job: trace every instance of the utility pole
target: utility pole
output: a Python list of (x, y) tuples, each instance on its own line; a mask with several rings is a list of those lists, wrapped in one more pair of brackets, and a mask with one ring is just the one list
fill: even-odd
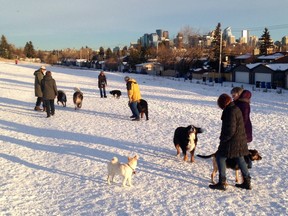
[(218, 79), (220, 79), (221, 75), (221, 69), (222, 55), (222, 30), (220, 30), (220, 47), (219, 51), (220, 49), (219, 56), (219, 64), (218, 75)]

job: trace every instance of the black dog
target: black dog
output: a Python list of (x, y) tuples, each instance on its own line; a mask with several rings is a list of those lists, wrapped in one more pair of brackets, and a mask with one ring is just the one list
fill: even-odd
[(191, 163), (195, 161), (194, 156), (195, 150), (197, 145), (198, 137), (197, 138), (198, 133), (202, 133), (203, 131), (202, 129), (193, 125), (190, 125), (186, 127), (177, 127), (174, 133), (174, 137), (173, 139), (174, 145), (177, 151), (177, 156), (180, 156), (180, 149), (181, 149), (184, 156), (184, 161), (188, 161), (188, 158), (187, 151), (190, 152), (191, 156)]
[(58, 90), (57, 93), (57, 103), (59, 106), (59, 101), (61, 103), (63, 107), (66, 107), (67, 98), (65, 92), (61, 90)]
[[(216, 160), (216, 153), (213, 153), (213, 154), (205, 156), (206, 155), (197, 155), (198, 157), (205, 158), (211, 158), (212, 156), (213, 170), (211, 174), (211, 182), (215, 185), (214, 178), (218, 170), (218, 166)], [(249, 164), (249, 160), (252, 161), (258, 161), (262, 159), (261, 155), (259, 153), (256, 149), (252, 150), (253, 149), (249, 149), (249, 155), (244, 156), (245, 161), (247, 164), (247, 165)], [(236, 171), (236, 182), (241, 182), (239, 181), (239, 177), (238, 170), (240, 169), (238, 165), (236, 160), (233, 158), (228, 158), (226, 161), (226, 168), (228, 168), (232, 169)]]
[(142, 119), (144, 114), (145, 114), (146, 118), (146, 120), (149, 120), (148, 113), (148, 104), (146, 100), (142, 99), (140, 99), (140, 101), (137, 105), (138, 110), (141, 116)]
[(112, 97), (117, 97), (115, 98), (119, 99), (121, 95), (122, 94), (120, 90), (113, 90), (109, 92), (111, 93), (110, 94), (114, 96)]
[(75, 111), (78, 107), (79, 110), (82, 106), (83, 96), (83, 94), (80, 90), (79, 88), (74, 88), (75, 91), (73, 95), (73, 101), (75, 105)]

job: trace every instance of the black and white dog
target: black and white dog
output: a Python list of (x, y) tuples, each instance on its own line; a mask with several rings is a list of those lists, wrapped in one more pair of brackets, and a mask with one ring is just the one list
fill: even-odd
[(145, 113), (146, 120), (149, 120), (148, 111), (148, 104), (146, 100), (142, 99), (139, 100), (141, 101), (137, 104), (137, 108), (140, 114), (140, 115), (142, 119)]
[(120, 90), (114, 90), (110, 91), (110, 94), (114, 96), (112, 97), (119, 99), (122, 94)]
[(78, 107), (79, 110), (82, 106), (83, 97), (83, 93), (79, 90), (81, 89), (75, 87), (74, 90), (75, 91), (73, 95), (73, 101), (75, 105), (75, 111)]
[(57, 103), (59, 106), (59, 101), (61, 103), (63, 107), (66, 107), (67, 98), (65, 92), (61, 90), (58, 90), (57, 93)]
[(204, 130), (202, 128), (196, 127), (194, 125), (190, 125), (186, 127), (177, 127), (174, 133), (174, 137), (173, 139), (174, 145), (177, 151), (177, 157), (181, 156), (180, 155), (180, 149), (181, 149), (184, 156), (184, 161), (188, 161), (188, 157), (187, 152), (190, 152), (191, 156), (191, 163), (195, 161), (194, 156), (195, 151), (197, 144), (198, 139), (197, 135), (200, 133), (203, 133)]

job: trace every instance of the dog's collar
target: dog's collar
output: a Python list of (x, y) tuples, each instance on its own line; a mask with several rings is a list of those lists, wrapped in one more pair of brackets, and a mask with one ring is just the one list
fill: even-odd
[(135, 169), (132, 168), (129, 163), (127, 163), (128, 167), (130, 167), (132, 169), (133, 173), (133, 174), (137, 174), (136, 173)]

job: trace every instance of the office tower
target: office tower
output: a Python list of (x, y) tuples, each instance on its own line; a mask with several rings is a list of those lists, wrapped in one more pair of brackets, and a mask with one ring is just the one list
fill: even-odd
[(247, 30), (242, 30), (241, 39), (242, 42), (244, 43), (248, 43), (249, 41), (248, 42), (249, 38), (249, 31)]

